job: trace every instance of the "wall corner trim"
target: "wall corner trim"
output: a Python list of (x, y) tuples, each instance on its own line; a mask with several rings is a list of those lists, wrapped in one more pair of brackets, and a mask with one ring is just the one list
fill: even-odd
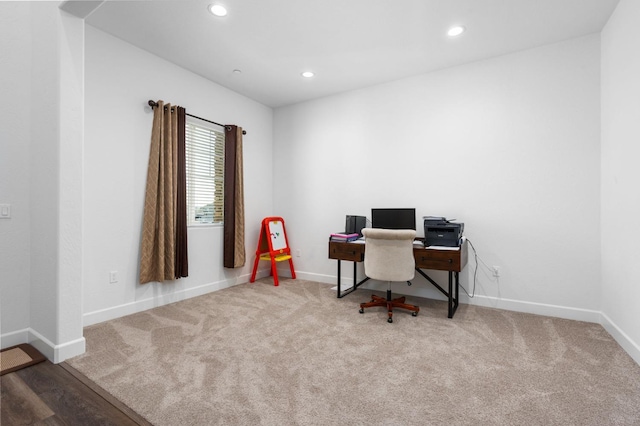
[(35, 347), (53, 363), (57, 364), (75, 356), (83, 354), (86, 349), (86, 342), (84, 337), (60, 344), (56, 345), (43, 336), (35, 330), (30, 328), (28, 331), (28, 343)]

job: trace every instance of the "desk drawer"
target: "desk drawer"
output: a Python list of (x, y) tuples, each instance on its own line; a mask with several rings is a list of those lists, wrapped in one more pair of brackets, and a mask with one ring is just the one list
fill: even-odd
[(364, 257), (364, 244), (358, 243), (339, 242), (335, 242), (331, 241), (329, 244), (329, 259), (345, 260), (350, 261), (359, 262), (363, 261)]
[(414, 248), (414, 254), (416, 267), (421, 269), (442, 270), (460, 272), (461, 270), (461, 259), (460, 250), (442, 250), (432, 249)]

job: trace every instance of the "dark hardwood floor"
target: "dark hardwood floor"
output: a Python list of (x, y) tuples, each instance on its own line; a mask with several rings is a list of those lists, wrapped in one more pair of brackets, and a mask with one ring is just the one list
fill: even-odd
[(151, 425), (147, 421), (124, 405), (65, 363), (55, 365), (47, 360), (38, 364), (5, 375), (0, 378), (1, 393), (0, 398), (0, 426), (27, 425), (116, 425), (120, 426), (137, 425)]

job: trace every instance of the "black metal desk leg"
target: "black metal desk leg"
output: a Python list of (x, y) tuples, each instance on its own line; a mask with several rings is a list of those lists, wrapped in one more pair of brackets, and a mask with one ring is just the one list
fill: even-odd
[(337, 298), (340, 298), (341, 290), (341, 262), (338, 258), (337, 263)]
[(370, 278), (365, 276), (360, 282), (356, 282), (357, 278), (357, 265), (354, 261), (353, 280), (354, 284), (349, 288), (343, 292), (341, 288), (341, 262), (339, 259), (335, 259), (338, 261), (337, 291), (337, 298), (341, 298), (351, 293), (357, 289), (361, 285), (369, 280)]
[(459, 272), (455, 272), (455, 305), (456, 309), (457, 309), (459, 302)]
[(453, 273), (452, 271), (448, 271), (448, 318), (452, 318), (453, 316), (453, 281), (452, 277)]
[(454, 272), (449, 271), (449, 283), (448, 306), (448, 317), (452, 319), (459, 305), (459, 273), (455, 271), (455, 296), (453, 290), (452, 285), (452, 275)]
[(353, 285), (355, 289), (357, 286), (357, 263), (355, 262), (353, 262)]

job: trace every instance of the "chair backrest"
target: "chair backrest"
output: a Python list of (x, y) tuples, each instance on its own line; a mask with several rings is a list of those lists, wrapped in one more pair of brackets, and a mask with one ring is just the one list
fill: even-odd
[(415, 261), (413, 253), (413, 241), (416, 234), (416, 230), (396, 230), (373, 228), (364, 228), (362, 232), (365, 239), (365, 255), (364, 264), (365, 274), (370, 278), (385, 281), (397, 281), (401, 282), (408, 281), (414, 278), (415, 272)]

